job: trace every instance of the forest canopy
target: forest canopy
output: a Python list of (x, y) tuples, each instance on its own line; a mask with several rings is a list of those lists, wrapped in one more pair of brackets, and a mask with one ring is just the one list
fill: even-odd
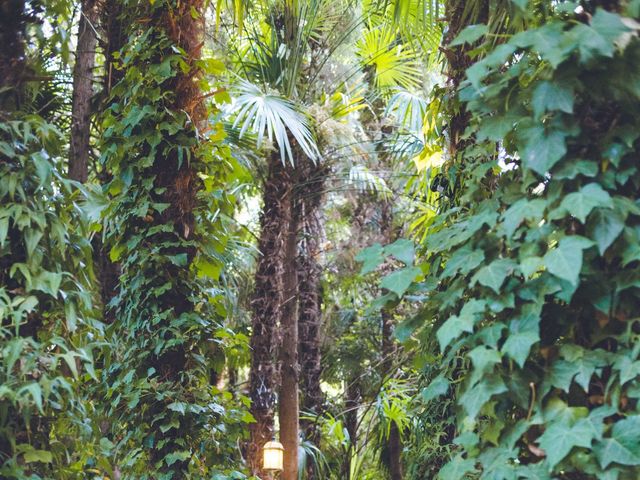
[(3, 0), (0, 4), (0, 478), (23, 480), (243, 480), (534, 480), (636, 480), (640, 473), (640, 1), (427, 0)]

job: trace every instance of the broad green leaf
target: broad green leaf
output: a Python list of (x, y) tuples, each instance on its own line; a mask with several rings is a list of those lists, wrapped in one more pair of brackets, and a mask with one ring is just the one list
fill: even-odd
[(543, 59), (548, 61), (554, 69), (569, 56), (570, 52), (560, 46), (563, 39), (563, 24), (559, 22), (549, 22), (540, 28), (534, 29), (528, 29), (513, 36), (509, 43), (521, 47), (532, 47)]
[(504, 227), (508, 237), (512, 237), (516, 230), (524, 220), (530, 220), (537, 221), (541, 220), (544, 211), (546, 206), (546, 201), (541, 199), (528, 200), (523, 198), (515, 203), (506, 210), (502, 217)]
[(594, 448), (597, 457), (600, 464), (603, 469), (608, 467), (612, 463), (617, 463), (623, 465), (640, 465), (640, 416), (634, 415), (618, 421), (614, 425), (612, 429), (611, 436), (596, 444)]
[(170, 255), (166, 257), (175, 265), (180, 267), (184, 267), (187, 265), (188, 261), (188, 257), (186, 253), (178, 253), (180, 254)]
[(475, 274), (471, 280), (472, 287), (477, 282), (492, 289), (498, 294), (500, 293), (500, 289), (506, 277), (512, 273), (517, 268), (517, 263), (510, 259), (499, 259), (494, 261), (490, 264), (482, 268)]
[(620, 213), (615, 210), (597, 208), (590, 217), (587, 230), (590, 237), (596, 242), (600, 255), (604, 255), (605, 252), (614, 241), (619, 237), (623, 230), (625, 225), (625, 220)]
[(488, 367), (501, 363), (501, 358), (500, 354), (497, 350), (481, 345), (471, 350), (468, 354), (467, 354), (471, 360), (475, 370), (486, 371)]
[(465, 245), (465, 246), (457, 250), (446, 263), (446, 264), (441, 277), (446, 278), (452, 276), (459, 271), (464, 274), (476, 268), (484, 260), (485, 256), (483, 250), (471, 250), (470, 246)]
[(462, 45), (466, 43), (470, 43), (471, 44), (477, 41), (488, 32), (488, 27), (484, 24), (479, 24), (475, 25), (472, 25), (465, 28), (448, 46), (455, 46)]
[(441, 375), (430, 382), (428, 386), (422, 390), (421, 396), (423, 401), (427, 403), (438, 397), (444, 395), (448, 392), (449, 388), (449, 381)]
[(17, 395), (28, 392), (31, 396), (39, 412), (42, 414), (44, 413), (43, 408), (43, 400), (42, 389), (39, 383), (33, 382), (21, 388)]
[(476, 418), (483, 406), (495, 395), (506, 392), (507, 388), (502, 379), (497, 375), (487, 375), (482, 381), (477, 383), (474, 387), (467, 389), (462, 395), (459, 402), (464, 408), (466, 413), (472, 420)]
[(23, 456), (25, 463), (32, 463), (36, 462), (45, 463), (50, 463), (54, 460), (52, 454), (50, 451), (33, 449), (26, 450)]
[(188, 451), (179, 451), (177, 452), (173, 452), (165, 456), (164, 459), (168, 467), (179, 461), (185, 461), (191, 457), (191, 453)]
[(527, 142), (522, 151), (522, 155), (525, 167), (529, 168), (540, 175), (545, 175), (566, 153), (565, 135), (563, 132), (556, 130), (546, 133), (544, 128), (540, 126), (535, 126), (526, 131)]
[(459, 315), (452, 316), (437, 330), (437, 337), (442, 351), (455, 339), (459, 337), (464, 332), (471, 333), (479, 315), (485, 311), (486, 301), (474, 299), (466, 303), (462, 309)]
[(614, 43), (619, 39), (621, 35), (629, 31), (631, 29), (624, 24), (621, 18), (618, 14), (610, 12), (601, 8), (598, 8), (591, 21), (591, 27), (603, 38), (610, 43)]
[(571, 236), (563, 237), (556, 248), (546, 253), (544, 257), (544, 264), (549, 272), (558, 277), (566, 280), (574, 285), (578, 284), (579, 275), (582, 267), (583, 249), (589, 248), (594, 243), (589, 240), (580, 236), (575, 235)]
[(510, 334), (500, 351), (512, 358), (521, 368), (523, 368), (532, 346), (540, 340), (539, 334), (534, 331), (524, 331)]
[(394, 292), (398, 297), (402, 297), (402, 296), (413, 282), (422, 274), (422, 270), (417, 267), (408, 267), (403, 269), (395, 271), (385, 276), (381, 281), (380, 286)]
[(475, 460), (471, 458), (464, 459), (461, 454), (458, 454), (443, 467), (439, 472), (437, 478), (440, 480), (460, 480), (465, 478), (468, 473), (474, 472)]
[(579, 420), (576, 424), (571, 427), (567, 424), (563, 422), (552, 422), (546, 429), (544, 433), (538, 440), (539, 445), (546, 453), (546, 458), (550, 468), (554, 467), (569, 454), (574, 447), (579, 447), (590, 448), (593, 438), (593, 432), (590, 426), (584, 420)]
[(589, 213), (596, 207), (606, 207), (611, 208), (613, 205), (610, 195), (599, 185), (595, 183), (591, 183), (581, 188), (578, 192), (569, 193), (563, 200), (558, 210), (553, 212), (554, 215), (558, 215), (563, 212), (567, 212), (580, 220), (584, 224)]
[(397, 259), (404, 263), (404, 264), (408, 266), (413, 265), (415, 254), (414, 249), (414, 245), (412, 241), (407, 239), (399, 239), (394, 242), (384, 247), (384, 252), (389, 255), (393, 255)]
[(355, 257), (356, 261), (363, 263), (360, 274), (364, 275), (373, 271), (384, 261), (384, 250), (381, 244), (376, 243), (360, 251)]
[(542, 114), (548, 111), (562, 111), (568, 113), (573, 113), (574, 95), (573, 88), (567, 85), (556, 83), (549, 81), (542, 81), (536, 87), (533, 92), (532, 103), (535, 117), (540, 118)]

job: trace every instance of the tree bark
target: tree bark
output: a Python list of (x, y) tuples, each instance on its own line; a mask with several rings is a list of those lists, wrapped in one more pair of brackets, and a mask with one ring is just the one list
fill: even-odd
[(282, 343), (280, 355), (281, 383), (279, 406), (280, 440), (284, 448), (284, 461), (283, 480), (298, 480), (299, 413), (299, 394), (298, 389), (300, 370), (298, 362), (298, 299), (296, 261), (299, 216), (295, 208), (295, 201), (294, 197), (297, 185), (293, 184), (294, 188), (289, 190), (283, 202), (291, 212), (288, 228), (285, 231), (286, 238), (283, 271), (283, 298), (281, 323), (282, 327)]
[(95, 52), (97, 45), (96, 31), (98, 16), (98, 12), (95, 0), (83, 0), (81, 4), (81, 12), (78, 31), (75, 63), (73, 73), (72, 113), (69, 167), (69, 177), (83, 183), (87, 181), (90, 152), (90, 137), (91, 101), (93, 94), (94, 71), (95, 65)]
[(21, 102), (23, 81), (28, 69), (25, 53), (25, 28), (28, 18), (25, 9), (25, 2), (21, 0), (5, 1), (0, 4), (0, 114), (4, 117), (11, 112), (19, 109)]
[[(97, 7), (97, 19), (99, 23), (101, 38), (97, 39), (105, 56), (104, 72), (102, 80), (100, 110), (108, 109), (110, 103), (119, 101), (110, 94), (114, 85), (120, 81), (123, 75), (123, 70), (116, 68), (115, 54), (121, 50), (125, 43), (125, 33), (123, 28), (122, 9), (121, 0), (103, 0)], [(109, 254), (110, 247), (104, 245), (101, 236), (96, 236), (93, 241), (94, 261), (97, 279), (100, 286), (100, 296), (102, 304), (103, 318), (106, 323), (113, 323), (115, 319), (114, 310), (108, 306), (112, 299), (117, 295), (121, 270), (120, 264), (111, 261)], [(104, 165), (97, 175), (101, 185), (105, 185), (111, 181), (111, 174)]]
[[(321, 247), (324, 236), (324, 221), (321, 210), (322, 206), (324, 183), (326, 168), (305, 159), (302, 178), (303, 184), (300, 188), (297, 196), (300, 221), (300, 234), (298, 240), (297, 267), (299, 310), (298, 314), (299, 332), (299, 354), (301, 373), (302, 411), (315, 415), (320, 415), (322, 410), (323, 396), (320, 385), (322, 367), (321, 362), (322, 304), (321, 278), (322, 270), (320, 263)], [(318, 422), (313, 419), (300, 420), (307, 440), (318, 446), (320, 441)], [(313, 468), (307, 468), (308, 479), (314, 478)]]
[(292, 204), (287, 202), (287, 197), (293, 189), (294, 178), (291, 168), (283, 165), (278, 152), (274, 152), (268, 159), (268, 173), (263, 189), (263, 210), (261, 214), (261, 231), (258, 247), (259, 255), (251, 304), (253, 312), (250, 344), (251, 352), (250, 389), (251, 406), (250, 410), (256, 422), (250, 425), (250, 440), (247, 453), (247, 460), (251, 474), (266, 478), (271, 478), (269, 473), (262, 470), (262, 448), (274, 435), (274, 412), (278, 382), (277, 355), (280, 334), (278, 326), (282, 317), (284, 260), (288, 228), (292, 212)]
[[(445, 4), (445, 16), (448, 27), (443, 39), (443, 50), (447, 60), (446, 67), (446, 72), (448, 87), (452, 93), (451, 97), (453, 101), (449, 102), (450, 116), (448, 124), (449, 144), (449, 152), (452, 159), (468, 144), (468, 140), (464, 140), (462, 137), (469, 122), (469, 114), (464, 106), (457, 99), (457, 91), (460, 84), (465, 78), (467, 68), (473, 64), (469, 54), (473, 47), (467, 44), (453, 47), (449, 45), (468, 24), (468, 20), (465, 16), (465, 0), (448, 0)], [(473, 19), (473, 23), (485, 23), (488, 16), (488, 4), (487, 0), (482, 0), (479, 9), (479, 18)]]

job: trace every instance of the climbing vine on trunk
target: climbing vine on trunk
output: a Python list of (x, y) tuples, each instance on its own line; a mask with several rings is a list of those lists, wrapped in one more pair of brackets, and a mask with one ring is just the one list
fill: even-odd
[(223, 267), (216, 255), (224, 250), (226, 240), (221, 216), (231, 205), (222, 187), (233, 166), (219, 124), (210, 121), (204, 99), (210, 87), (202, 77), (202, 72), (217, 73), (220, 62), (202, 58), (204, 18), (204, 4), (201, 0), (141, 2), (121, 1), (121, 26), (127, 39), (120, 51), (112, 53), (120, 81), (110, 89), (112, 100), (102, 119), (103, 134), (102, 161), (113, 176), (106, 188), (112, 200), (105, 212), (106, 237), (112, 261), (122, 264), (118, 292), (110, 306), (117, 321), (110, 327), (116, 347), (107, 353), (104, 377), (109, 386), (106, 393), (114, 452), (118, 452), (116, 467), (127, 477), (164, 479), (195, 478), (232, 468), (233, 462), (225, 458), (230, 441), (216, 433), (234, 422), (234, 410), (225, 410), (222, 397), (214, 396), (214, 386), (209, 384), (211, 361), (206, 357), (212, 343), (224, 343), (218, 334), (224, 309), (224, 300), (210, 289)]

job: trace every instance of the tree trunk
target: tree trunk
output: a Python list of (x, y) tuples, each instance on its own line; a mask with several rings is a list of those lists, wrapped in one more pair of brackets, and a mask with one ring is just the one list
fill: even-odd
[[(324, 221), (321, 210), (326, 169), (307, 159), (302, 177), (304, 184), (299, 188), (298, 205), (300, 220), (300, 234), (298, 240), (297, 266), (299, 309), (298, 315), (299, 331), (299, 352), (301, 375), (302, 409), (305, 413), (320, 415), (322, 410), (323, 397), (320, 385), (322, 367), (321, 362), (322, 299), (321, 282), (322, 268), (320, 264), (321, 247), (324, 236)], [(301, 420), (306, 439), (318, 447), (320, 441), (318, 423), (315, 419)], [(313, 468), (307, 468), (308, 478), (314, 478)]]
[(95, 52), (97, 44), (96, 30), (98, 17), (98, 11), (94, 0), (83, 0), (81, 6), (81, 12), (78, 30), (75, 64), (73, 74), (72, 113), (69, 168), (69, 177), (83, 183), (87, 181), (90, 150), (90, 135), (91, 101), (93, 94), (93, 88), (95, 60)]
[(361, 399), (361, 393), (359, 373), (356, 372), (348, 381), (345, 391), (346, 396), (345, 401), (345, 427), (349, 435), (350, 442), (343, 462), (342, 471), (343, 478), (351, 480), (358, 480), (350, 478), (350, 468), (352, 452), (357, 451), (358, 443), (358, 419), (359, 407)]
[(0, 115), (0, 120), (4, 120), (6, 115), (20, 108), (24, 78), (28, 70), (25, 53), (25, 26), (28, 20), (25, 10), (25, 1), (18, 0), (0, 2)]
[(251, 413), (257, 422), (250, 424), (250, 442), (248, 446), (247, 459), (251, 474), (266, 478), (271, 478), (269, 473), (262, 470), (262, 447), (274, 436), (274, 410), (276, 398), (277, 374), (277, 352), (280, 334), (278, 327), (282, 318), (284, 261), (289, 224), (293, 213), (290, 195), (292, 191), (294, 182), (293, 171), (282, 163), (278, 152), (273, 152), (268, 161), (268, 173), (263, 189), (263, 210), (261, 214), (261, 230), (258, 248), (259, 255), (251, 304), (253, 312), (252, 324), (250, 385)]
[(282, 327), (282, 342), (280, 356), (280, 369), (281, 385), (279, 403), (280, 439), (284, 449), (284, 463), (283, 480), (298, 480), (299, 413), (299, 394), (298, 387), (300, 371), (298, 360), (298, 301), (296, 259), (299, 216), (295, 208), (295, 196), (297, 184), (294, 188), (289, 190), (283, 202), (291, 212), (288, 228), (285, 232), (286, 237), (283, 270), (283, 298), (281, 323)]
[[(125, 34), (123, 29), (122, 8), (121, 0), (104, 0), (97, 9), (100, 30), (102, 38), (100, 42), (105, 55), (104, 74), (102, 81), (101, 100), (100, 110), (106, 110), (110, 104), (119, 101), (111, 95), (112, 87), (121, 80), (124, 71), (115, 67), (115, 54), (121, 50), (125, 43)], [(107, 306), (117, 294), (121, 267), (119, 263), (111, 261), (109, 253), (110, 248), (104, 245), (101, 237), (96, 235), (92, 243), (94, 254), (94, 262), (98, 282), (100, 286), (100, 296), (102, 304), (103, 318), (106, 323), (113, 323), (115, 319), (114, 310)], [(110, 182), (112, 177), (106, 166), (105, 164), (97, 175), (101, 185), (105, 185)]]
[[(382, 315), (382, 345), (383, 363), (383, 373), (388, 378), (392, 378), (393, 374), (394, 364), (393, 360), (397, 350), (397, 346), (393, 339), (393, 331), (394, 325), (392, 312), (387, 309), (383, 309), (381, 313)], [(391, 480), (403, 480), (403, 471), (401, 459), (402, 451), (402, 444), (401, 433), (394, 421), (392, 422), (389, 433), (387, 446), (388, 452), (388, 465)]]
[[(122, 57), (127, 56), (126, 68), (136, 70), (145, 78), (144, 86), (163, 92), (162, 96), (150, 97), (138, 89), (140, 80), (119, 69), (112, 69), (107, 80), (107, 90), (113, 109), (106, 108), (105, 118), (113, 127), (102, 134), (108, 167), (127, 188), (117, 191), (112, 199), (107, 226), (108, 246), (122, 248), (119, 293), (114, 299), (117, 322), (114, 333), (123, 345), (107, 359), (111, 367), (104, 372), (114, 391), (111, 411), (118, 414), (115, 438), (124, 438), (143, 449), (141, 455), (127, 465), (126, 479), (145, 468), (151, 478), (187, 478), (192, 460), (198, 454), (210, 416), (197, 408), (211, 401), (205, 368), (202, 364), (204, 338), (211, 334), (197, 297), (204, 296), (193, 263), (198, 253), (205, 255), (201, 235), (207, 233), (196, 220), (196, 215), (212, 207), (199, 195), (202, 185), (199, 173), (212, 171), (209, 146), (201, 133), (206, 127), (207, 111), (200, 86), (201, 71), (200, 62), (204, 36), (204, 0), (171, 1), (163, 2), (108, 2), (118, 20), (107, 54), (109, 63), (116, 58), (114, 48), (126, 37), (132, 49), (123, 43)], [(144, 113), (138, 117), (136, 128), (152, 133), (161, 121), (171, 126), (172, 132), (164, 131), (155, 145), (143, 134), (129, 136), (123, 133), (120, 108), (131, 108)], [(153, 71), (170, 55), (180, 55), (181, 67), (170, 71), (167, 76), (159, 77)], [(140, 381), (150, 384), (153, 394), (139, 390), (121, 392), (122, 386), (139, 385)], [(126, 395), (138, 395), (135, 410), (125, 403)], [(137, 47), (142, 39), (146, 42), (144, 51)], [(111, 83), (117, 70), (120, 82)]]
[[(449, 142), (449, 152), (452, 159), (468, 144), (468, 140), (463, 140), (462, 137), (469, 122), (469, 115), (466, 109), (457, 99), (458, 87), (465, 77), (467, 68), (473, 63), (468, 53), (474, 48), (468, 44), (452, 47), (448, 46), (469, 23), (465, 16), (465, 0), (450, 0), (445, 3), (445, 15), (448, 28), (443, 39), (443, 51), (447, 60), (446, 67), (446, 74), (448, 82), (448, 87), (454, 100), (449, 102), (448, 108), (450, 109), (448, 126)], [(482, 4), (479, 8), (479, 15), (477, 19), (473, 19), (473, 23), (485, 23), (488, 16), (488, 5), (486, 0), (481, 0)]]

